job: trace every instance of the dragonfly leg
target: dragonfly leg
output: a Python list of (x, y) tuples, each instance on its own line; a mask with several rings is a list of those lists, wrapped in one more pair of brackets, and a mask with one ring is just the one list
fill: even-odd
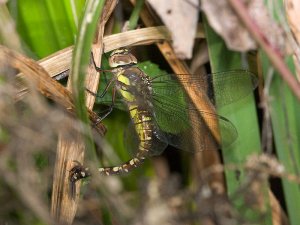
[(112, 111), (114, 107), (115, 101), (116, 91), (115, 87), (113, 87), (112, 92), (112, 102), (108, 109), (104, 110), (106, 111), (104, 115), (100, 116), (96, 123), (94, 124), (97, 125), (99, 123), (109, 115)]
[(112, 78), (106, 86), (104, 90), (101, 94), (98, 94), (93, 92), (87, 88), (86, 89), (87, 92), (94, 96), (99, 98), (103, 98), (107, 92), (112, 83), (115, 82), (115, 78)]
[(91, 59), (94, 66), (96, 70), (96, 71), (101, 72), (111, 72), (111, 69), (110, 69), (106, 70), (108, 69), (103, 69), (100, 67), (99, 67), (96, 65), (94, 57), (93, 52), (91, 52)]
[(92, 51), (91, 52), (91, 60), (95, 68), (99, 73), (100, 71), (101, 73), (102, 69), (96, 65), (94, 55)]

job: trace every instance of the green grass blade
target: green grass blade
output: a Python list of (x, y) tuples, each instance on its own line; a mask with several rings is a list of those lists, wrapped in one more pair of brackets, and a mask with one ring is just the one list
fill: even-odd
[(144, 4), (144, 0), (138, 0), (131, 14), (129, 21), (129, 30), (132, 30), (136, 28), (137, 27), (137, 23), (139, 19), (139, 15), (141, 10), (142, 10)]
[[(291, 92), (287, 85), (282, 80), (279, 74), (275, 72), (269, 89), (269, 96), (267, 96), (269, 100), (269, 107), (277, 155), (281, 163), (285, 166), (286, 172), (300, 176), (300, 140), (298, 136), (300, 132), (300, 122), (299, 118), (300, 112), (299, 102)], [(293, 183), (284, 179), (282, 180), (283, 186), (283, 190), (290, 222), (293, 225), (299, 224), (300, 218), (299, 210), (300, 200), (299, 184)], [(263, 59), (263, 68), (264, 74), (268, 74), (268, 70), (271, 66), (266, 56), (262, 54), (261, 58)], [(291, 57), (289, 60), (290, 69), (294, 70)], [(269, 79), (267, 76), (265, 80)]]
[[(254, 99), (252, 94), (241, 100), (220, 109), (218, 109), (218, 113), (227, 118), (235, 125), (238, 133), (238, 139), (230, 146), (222, 149), (224, 164), (242, 164), (246, 161), (248, 156), (254, 153), (260, 153), (260, 143), (259, 130)], [(227, 49), (225, 44), (219, 36), (211, 29), (205, 20), (205, 29), (207, 40), (212, 73), (245, 68), (242, 67), (241, 53), (230, 51)], [(230, 197), (239, 187), (245, 177), (242, 171), (239, 177), (231, 171), (225, 171), (228, 193)], [(234, 203), (236, 208), (245, 207), (244, 203), (240, 201)], [(258, 216), (254, 212), (249, 214), (246, 219), (252, 219)], [(264, 224), (271, 224), (271, 219), (270, 214)], [(264, 195), (267, 200), (268, 198), (267, 186)]]
[[(105, 0), (96, 1), (98, 0), (90, 0), (86, 2), (86, 6), (81, 24), (80, 29), (74, 48), (72, 64), (71, 71), (72, 80), (71, 85), (72, 93), (74, 97), (74, 101), (76, 108), (76, 112), (79, 119), (85, 124), (89, 124), (89, 118), (88, 120), (87, 110), (85, 106), (85, 77), (87, 66), (89, 62), (92, 43), (96, 29), (98, 19), (100, 16)], [(86, 127), (85, 132), (85, 140), (86, 148), (92, 150), (87, 152), (91, 152), (95, 153), (95, 150), (91, 133), (91, 130)]]

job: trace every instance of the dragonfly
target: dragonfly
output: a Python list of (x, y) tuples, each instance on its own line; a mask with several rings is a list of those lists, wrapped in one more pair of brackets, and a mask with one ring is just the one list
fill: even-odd
[[(128, 137), (136, 140), (136, 153), (131, 159), (117, 166), (105, 167), (98, 168), (100, 174), (105, 176), (126, 173), (138, 167), (148, 158), (152, 156), (161, 154), (169, 144), (178, 148), (193, 152), (219, 148), (228, 146), (234, 142), (238, 136), (235, 127), (228, 119), (213, 112), (205, 110), (200, 110), (194, 105), (189, 100), (186, 93), (182, 88), (182, 84), (188, 87), (199, 90), (199, 94), (198, 98), (207, 98), (213, 103), (222, 106), (236, 101), (250, 94), (257, 85), (257, 79), (254, 74), (246, 70), (239, 70), (224, 72), (217, 75), (214, 74), (203, 77), (184, 74), (180, 75), (180, 83), (174, 75), (166, 74), (158, 75), (153, 77), (146, 74), (142, 69), (137, 66), (137, 58), (126, 48), (120, 48), (112, 52), (109, 58), (109, 63), (113, 77), (109, 81), (100, 97), (104, 96), (111, 86), (113, 91), (111, 105), (108, 111), (102, 118), (106, 117), (114, 107), (118, 107), (121, 103), (126, 107), (130, 117), (134, 133)], [(91, 175), (89, 169), (78, 163), (71, 169), (69, 179), (72, 184), (79, 180), (85, 178)], [(218, 129), (221, 135), (219, 139), (212, 134), (212, 129)], [(192, 143), (192, 139), (197, 139), (200, 144), (194, 147)], [(95, 69), (102, 72), (102, 69), (98, 67), (94, 63)], [(99, 97), (96, 93), (86, 90), (92, 94)], [(206, 91), (202, 91), (207, 87), (212, 86)]]

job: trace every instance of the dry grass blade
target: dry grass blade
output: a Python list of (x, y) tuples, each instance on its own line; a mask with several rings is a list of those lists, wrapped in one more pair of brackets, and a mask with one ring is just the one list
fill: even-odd
[[(63, 133), (61, 133), (59, 139), (57, 154), (57, 158), (55, 168), (53, 186), (51, 211), (53, 216), (60, 222), (71, 224), (75, 216), (79, 199), (80, 181), (75, 184), (70, 184), (68, 171), (74, 166), (73, 161), (77, 161), (82, 163), (84, 155), (84, 143), (82, 142), (82, 138), (78, 138), (75, 142), (70, 142)], [(97, 30), (97, 34), (93, 46), (93, 55), (95, 58), (95, 63), (99, 65), (101, 61), (101, 57), (103, 50), (103, 41), (104, 27), (114, 8), (117, 2), (114, 0), (112, 1), (106, 1)], [(96, 93), (99, 83), (99, 74), (92, 65), (88, 69), (85, 82), (86, 82), (85, 87), (91, 91)], [(90, 111), (92, 109), (95, 101), (95, 97), (87, 93), (86, 100), (86, 105)], [(68, 87), (70, 88), (72, 76), (68, 81)]]
[[(0, 56), (1, 61), (6, 62), (13, 67), (17, 69), (23, 73), (23, 78), (27, 79), (31, 83), (35, 84), (38, 90), (46, 97), (51, 99), (64, 108), (73, 115), (75, 115), (74, 106), (72, 98), (70, 93), (67, 89), (57, 82), (51, 78), (47, 72), (35, 61), (29, 58), (28, 58), (21, 54), (0, 45)], [(90, 110), (89, 111), (89, 116), (93, 124), (96, 124), (99, 118), (97, 114)], [(100, 135), (103, 136), (106, 130), (102, 124), (98, 124), (95, 128)]]
[[(151, 27), (134, 30), (116, 34), (110, 35), (103, 38), (103, 52), (106, 53), (113, 50), (121, 47), (130, 46), (135, 46), (142, 45), (151, 44), (163, 41), (171, 41), (171, 36), (169, 32), (165, 26), (157, 26), (155, 27)], [(72, 58), (73, 46), (69, 47), (61, 50), (37, 62), (53, 77), (69, 69), (70, 69), (71, 59)], [(196, 37), (200, 38), (204, 38), (204, 34), (202, 26), (198, 25), (197, 33)], [(20, 73), (19, 76), (23, 76)]]
[[(99, 68), (101, 64), (102, 51), (103, 52), (104, 50), (103, 37), (104, 33), (105, 25), (107, 22), (117, 3), (117, 1), (107, 1), (104, 7), (103, 12), (101, 16), (100, 21), (98, 24), (96, 35), (92, 46), (92, 50), (94, 58), (95, 63)], [(99, 85), (100, 76), (99, 72), (95, 71), (94, 65), (90, 65), (88, 69), (86, 81), (86, 88), (88, 89), (94, 93), (96, 93)], [(88, 108), (92, 110), (96, 98), (95, 96), (88, 93), (86, 97), (86, 104)]]

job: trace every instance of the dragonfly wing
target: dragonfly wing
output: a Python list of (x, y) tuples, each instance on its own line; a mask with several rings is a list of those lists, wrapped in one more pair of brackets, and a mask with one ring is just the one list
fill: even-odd
[[(169, 96), (163, 96), (155, 95), (153, 100), (155, 111), (155, 118), (159, 127), (165, 134), (164, 136), (167, 140), (169, 144), (181, 149), (189, 151), (200, 151), (212, 149), (217, 149), (229, 145), (235, 141), (237, 137), (237, 132), (233, 124), (225, 118), (213, 113), (203, 111), (199, 111), (194, 107), (188, 104), (183, 96), (175, 101)], [(194, 144), (193, 141), (197, 141)]]
[(188, 90), (190, 89), (197, 90), (203, 95), (208, 96), (212, 103), (219, 107), (235, 102), (249, 95), (257, 86), (258, 80), (254, 74), (246, 70), (234, 70), (232, 71), (228, 71), (205, 75), (189, 74), (166, 74), (157, 76), (152, 78), (152, 86), (155, 91), (160, 94), (169, 95), (177, 94), (181, 92), (183, 86)]
[(124, 144), (125, 148), (132, 157), (137, 153), (139, 146), (139, 141), (138, 136), (136, 132), (132, 122), (130, 121), (124, 131)]
[(233, 71), (221, 72), (214, 75), (210, 75), (210, 82), (212, 83), (213, 89), (210, 90), (211, 94), (209, 95), (214, 95), (215, 102), (217, 107), (220, 107), (234, 102), (238, 100), (242, 99), (250, 94), (256, 88), (258, 84), (258, 80), (256, 76), (252, 73), (248, 71), (244, 70), (237, 70)]

